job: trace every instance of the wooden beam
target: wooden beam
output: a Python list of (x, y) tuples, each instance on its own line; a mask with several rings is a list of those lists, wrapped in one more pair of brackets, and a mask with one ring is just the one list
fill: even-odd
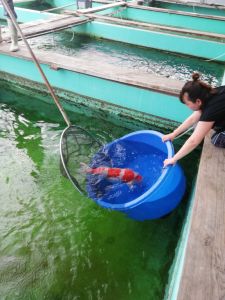
[[(86, 58), (80, 58), (73, 56), (67, 56), (62, 54), (54, 53), (46, 51), (35, 50), (35, 53), (40, 63), (46, 64), (56, 71), (62, 69), (80, 73), (92, 76), (97, 77), (116, 82), (141, 88), (152, 90), (157, 92), (171, 95), (178, 96), (180, 90), (185, 83), (182, 81), (172, 79), (154, 75), (142, 70), (137, 70), (119, 66), (121, 65), (114, 64), (114, 65), (105, 61), (104, 64), (100, 61), (96, 61), (95, 57), (90, 57), (88, 62)], [(9, 52), (9, 47), (6, 43), (2, 43), (0, 49), (0, 54), (6, 54), (12, 57), (16, 57), (27, 60), (31, 60), (30, 55), (25, 46), (20, 45), (20, 51), (14, 52)]]
[(76, 12), (83, 14), (89, 13), (93, 13), (97, 12), (111, 8), (115, 7), (126, 6), (127, 4), (126, 2), (122, 1), (121, 2), (117, 2), (104, 5), (93, 8), (83, 9), (78, 9)]

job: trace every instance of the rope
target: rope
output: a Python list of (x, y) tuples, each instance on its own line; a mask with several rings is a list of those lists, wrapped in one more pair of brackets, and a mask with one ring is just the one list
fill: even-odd
[(54, 101), (62, 115), (67, 125), (68, 126), (72, 125), (71, 124), (67, 116), (56, 95), (55, 94), (53, 89), (50, 84), (41, 67), (38, 61), (26, 39), (20, 27), (17, 22), (15, 17), (10, 8), (6, 0), (2, 0), (2, 3), (5, 9), (9, 15), (14, 25), (19, 33), (20, 33), (21, 37), (28, 49), (34, 62), (38, 69), (48, 89)]

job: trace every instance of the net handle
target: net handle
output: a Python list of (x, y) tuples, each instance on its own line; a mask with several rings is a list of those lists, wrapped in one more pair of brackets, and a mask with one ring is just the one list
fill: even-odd
[(23, 41), (28, 49), (29, 52), (33, 60), (33, 61), (38, 69), (48, 89), (55, 103), (63, 117), (67, 125), (68, 126), (72, 125), (71, 124), (69, 119), (66, 113), (60, 103), (56, 95), (41, 67), (34, 53), (29, 44), (16, 20), (16, 19), (13, 13), (6, 0), (1, 0), (3, 6), (7, 12), (10, 17), (10, 18), (17, 30), (20, 34)]

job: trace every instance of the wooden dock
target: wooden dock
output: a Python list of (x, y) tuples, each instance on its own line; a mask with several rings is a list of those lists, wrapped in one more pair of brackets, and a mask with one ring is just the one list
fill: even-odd
[(182, 272), (181, 282), (179, 287), (178, 300), (221, 300), (225, 299), (225, 149), (221, 149), (217, 148), (210, 143), (210, 133), (205, 139), (198, 172), (195, 196), (191, 221), (190, 233), (188, 239), (183, 271)]
[[(44, 52), (46, 51), (34, 50), (35, 54), (38, 58), (38, 62), (48, 65), (49, 67), (57, 72), (58, 70), (62, 69), (85, 74), (114, 81), (133, 86), (152, 90), (168, 94), (177, 96), (184, 83), (185, 82), (172, 79), (154, 75), (142, 70), (136, 70), (132, 68), (129, 68), (106, 62), (98, 61), (90, 56), (88, 61), (84, 58), (79, 58), (71, 56), (61, 55), (63, 54)], [(16, 52), (9, 52), (9, 45), (6, 43), (0, 43), (0, 54), (8, 54), (14, 57), (19, 57), (26, 60), (31, 60), (31, 57), (26, 47), (20, 44), (20, 51)]]

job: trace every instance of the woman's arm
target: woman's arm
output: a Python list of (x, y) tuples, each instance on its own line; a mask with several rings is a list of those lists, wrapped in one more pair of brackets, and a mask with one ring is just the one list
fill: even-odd
[(202, 112), (200, 110), (192, 113), (192, 115), (187, 118), (182, 124), (171, 133), (163, 136), (162, 140), (165, 142), (165, 141), (170, 140), (172, 141), (175, 137), (179, 135), (189, 128), (194, 124), (198, 122), (200, 118)]
[(175, 164), (178, 160), (182, 158), (188, 154), (198, 146), (206, 135), (210, 130), (213, 127), (214, 121), (210, 122), (207, 122), (199, 121), (193, 133), (189, 138), (184, 144), (181, 148), (173, 157), (174, 158), (166, 159), (164, 162), (164, 167), (171, 164)]

